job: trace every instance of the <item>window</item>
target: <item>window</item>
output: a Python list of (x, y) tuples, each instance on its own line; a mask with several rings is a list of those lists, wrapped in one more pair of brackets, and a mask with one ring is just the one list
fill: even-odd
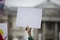
[(55, 27), (53, 22), (47, 22), (46, 25), (48, 30), (54, 30), (54, 26)]

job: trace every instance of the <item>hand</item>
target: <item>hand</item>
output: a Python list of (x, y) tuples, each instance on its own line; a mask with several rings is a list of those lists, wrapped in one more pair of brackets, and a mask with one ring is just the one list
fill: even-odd
[(5, 36), (4, 40), (8, 37), (9, 36)]

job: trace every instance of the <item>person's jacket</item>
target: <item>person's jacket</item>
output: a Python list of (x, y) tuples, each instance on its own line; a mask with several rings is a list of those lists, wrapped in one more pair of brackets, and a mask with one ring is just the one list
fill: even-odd
[(0, 33), (0, 40), (4, 40), (2, 35)]
[(30, 36), (29, 35), (28, 40), (33, 40), (32, 36)]

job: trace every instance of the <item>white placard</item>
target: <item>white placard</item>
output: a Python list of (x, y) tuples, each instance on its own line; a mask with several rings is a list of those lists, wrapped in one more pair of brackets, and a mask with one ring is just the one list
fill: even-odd
[(3, 38), (6, 40), (7, 40), (8, 36), (8, 28), (7, 30), (8, 26), (7, 28), (7, 23), (0, 23), (0, 28), (3, 32)]
[(17, 13), (16, 26), (23, 27), (30, 26), (28, 27), (35, 28), (41, 28), (41, 24), (42, 14), (42, 9), (36, 8), (18, 8)]

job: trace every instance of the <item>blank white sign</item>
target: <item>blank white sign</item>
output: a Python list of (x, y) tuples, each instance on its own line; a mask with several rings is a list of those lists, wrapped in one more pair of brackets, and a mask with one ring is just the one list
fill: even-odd
[(40, 28), (41, 26), (42, 13), (42, 9), (36, 8), (18, 8), (17, 13), (16, 26), (23, 27), (30, 26), (28, 27), (35, 28)]

